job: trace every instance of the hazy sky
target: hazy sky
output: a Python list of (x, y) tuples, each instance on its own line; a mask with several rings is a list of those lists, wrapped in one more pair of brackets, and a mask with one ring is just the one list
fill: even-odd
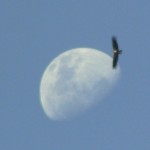
[[(150, 150), (150, 87), (150, 29), (150, 0), (128, 0), (124, 1), (116, 0), (80, 0), (64, 0), (60, 1), (44, 0), (1, 0), (0, 3), (0, 97), (0, 150), (42, 150), (78, 150), (76, 149), (88, 150)], [(61, 53), (69, 49), (80, 47), (89, 47), (98, 49), (112, 56), (111, 39), (111, 35), (116, 35), (121, 49), (123, 49), (123, 53), (120, 57), (119, 63), (121, 68), (121, 77), (119, 82), (115, 89), (98, 105), (84, 114), (66, 121), (59, 122), (50, 120), (44, 113), (40, 103), (39, 92), (39, 88), (40, 82), (43, 72), (50, 61)]]

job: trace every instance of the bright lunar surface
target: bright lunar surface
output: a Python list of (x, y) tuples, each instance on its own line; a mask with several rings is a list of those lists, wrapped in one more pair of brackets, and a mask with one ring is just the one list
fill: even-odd
[(41, 102), (44, 111), (49, 118), (56, 120), (62, 120), (71, 117), (88, 109), (94, 104), (103, 99), (103, 98), (109, 91), (118, 79), (120, 72), (119, 65), (116, 69), (112, 69), (112, 57), (98, 50), (90, 48), (77, 48), (75, 49), (69, 50), (61, 54), (52, 61), (45, 70), (41, 80), (40, 88), (40, 92)]

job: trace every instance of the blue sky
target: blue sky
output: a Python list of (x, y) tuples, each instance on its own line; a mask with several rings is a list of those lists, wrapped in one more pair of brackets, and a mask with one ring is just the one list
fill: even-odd
[[(149, 61), (150, 53), (150, 22), (149, 18), (150, 10), (150, 2), (147, 0), (136, 0), (128, 1), (112, 0), (108, 1), (104, 0), (84, 0), (80, 1), (70, 0), (57, 1), (47, 0), (0, 0), (0, 50), (1, 54), (0, 65), (0, 99), (0, 149), (5, 150), (14, 150), (18, 149), (25, 150), (39, 150), (43, 149), (60, 150), (74, 150), (78, 149), (95, 150), (142, 150), (150, 150), (150, 96), (149, 92), (150, 78), (150, 65)], [(111, 35), (116, 35), (121, 49), (123, 49), (123, 53), (120, 57), (119, 63), (121, 67), (121, 78), (117, 86), (105, 100), (101, 103), (82, 115), (65, 121), (59, 122), (53, 121), (47, 118), (42, 109), (39, 97), (39, 84), (44, 70), (51, 60), (66, 50), (78, 47), (89, 47), (99, 49), (112, 56), (111, 39)]]

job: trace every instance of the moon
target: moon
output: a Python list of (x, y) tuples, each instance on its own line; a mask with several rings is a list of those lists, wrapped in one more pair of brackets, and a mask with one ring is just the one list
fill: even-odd
[(79, 114), (87, 110), (103, 99), (104, 97), (110, 90), (117, 81), (120, 75), (120, 68), (118, 65), (117, 69), (112, 69), (112, 57), (111, 57), (103, 52), (92, 48), (75, 48), (62, 53), (58, 56), (49, 64), (45, 70), (41, 80), (40, 87), (40, 94), (41, 104), (45, 113), (50, 119), (57, 120), (61, 120), (66, 119)]

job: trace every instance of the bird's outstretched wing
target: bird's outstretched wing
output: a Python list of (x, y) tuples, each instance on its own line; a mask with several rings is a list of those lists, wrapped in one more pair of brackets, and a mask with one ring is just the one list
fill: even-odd
[(112, 39), (112, 44), (113, 50), (118, 51), (119, 49), (116, 37), (113, 36)]
[(117, 53), (115, 53), (113, 57), (113, 66), (111, 67), (116, 68), (117, 67), (118, 57), (119, 54)]

